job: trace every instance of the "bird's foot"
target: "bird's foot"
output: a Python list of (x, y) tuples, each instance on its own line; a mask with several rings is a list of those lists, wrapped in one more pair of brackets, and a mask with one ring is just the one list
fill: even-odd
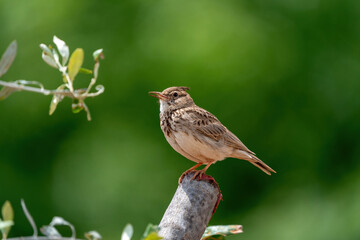
[(193, 178), (192, 176), (192, 180), (199, 179), (197, 180), (201, 180), (205, 172), (204, 170), (203, 172), (203, 168), (202, 170), (198, 170), (195, 172)]
[(197, 170), (190, 169), (186, 171), (180, 176), (180, 177), (178, 181), (179, 186), (180, 184), (186, 175), (190, 173), (191, 172), (197, 172)]
[(213, 177), (211, 177), (206, 175), (205, 172), (206, 171), (200, 170), (188, 170), (184, 172), (180, 177), (178, 181), (179, 186), (180, 184), (186, 175), (192, 172), (194, 172), (194, 174), (191, 179), (191, 181), (194, 180), (211, 180), (209, 179)]
[(201, 163), (197, 163), (197, 164), (183, 173), (180, 177), (178, 181), (179, 186), (185, 176), (189, 173), (194, 171), (196, 172), (197, 170), (195, 169), (203, 164)]

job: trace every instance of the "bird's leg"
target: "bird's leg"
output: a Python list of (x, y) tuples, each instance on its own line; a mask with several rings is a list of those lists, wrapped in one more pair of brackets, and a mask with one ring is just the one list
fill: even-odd
[(181, 183), (185, 175), (194, 170), (204, 164), (200, 163), (197, 163), (197, 164), (184, 172), (180, 177), (178, 181), (179, 185)]
[(201, 178), (203, 174), (205, 174), (206, 171), (210, 166), (211, 165), (215, 162), (211, 162), (207, 164), (202, 170), (198, 170), (194, 175), (192, 178), (192, 180), (194, 180), (198, 177)]

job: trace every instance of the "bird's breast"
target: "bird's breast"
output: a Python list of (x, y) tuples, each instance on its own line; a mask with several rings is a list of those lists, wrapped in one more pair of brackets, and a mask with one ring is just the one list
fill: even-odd
[(178, 131), (173, 133), (175, 141), (179, 145), (182, 150), (186, 152), (190, 155), (198, 159), (201, 159), (201, 162), (205, 163), (209, 163), (209, 162), (222, 160), (228, 156), (227, 151), (224, 151), (219, 143), (213, 140), (211, 140), (190, 130), (186, 131)]

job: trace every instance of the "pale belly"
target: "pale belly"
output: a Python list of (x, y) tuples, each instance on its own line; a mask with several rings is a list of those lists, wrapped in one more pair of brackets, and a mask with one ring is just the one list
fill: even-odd
[(225, 147), (220, 143), (206, 137), (198, 136), (203, 138), (198, 139), (194, 138), (191, 134), (187, 134), (183, 132), (179, 131), (173, 133), (173, 138), (166, 136), (166, 138), (169, 143), (174, 149), (185, 157), (195, 162), (205, 164), (222, 160), (225, 158), (230, 156), (232, 150), (227, 147)]

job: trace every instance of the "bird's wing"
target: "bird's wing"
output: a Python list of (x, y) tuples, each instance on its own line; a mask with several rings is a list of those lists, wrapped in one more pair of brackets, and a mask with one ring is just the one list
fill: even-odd
[(199, 107), (195, 109), (190, 109), (186, 111), (190, 119), (190, 123), (192, 128), (198, 133), (203, 135), (216, 141), (224, 140), (225, 144), (229, 146), (255, 155), (256, 154), (251, 151), (231, 132), (212, 114), (204, 109)]

